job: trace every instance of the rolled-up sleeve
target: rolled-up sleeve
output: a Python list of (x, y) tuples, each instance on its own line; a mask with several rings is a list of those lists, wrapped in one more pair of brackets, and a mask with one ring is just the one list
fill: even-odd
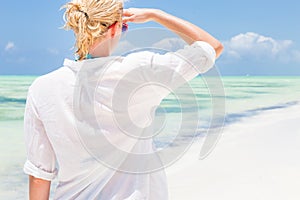
[(212, 46), (206, 42), (202, 41), (196, 41), (191, 45), (187, 45), (182, 49), (175, 52), (170, 52), (163, 55), (160, 54), (156, 54), (153, 56), (152, 63), (153, 66), (166, 66), (175, 72), (176, 72), (176, 77), (174, 74), (172, 82), (177, 82), (176, 78), (184, 78), (187, 82), (194, 78), (198, 75), (206, 72), (214, 66), (216, 56), (216, 52)]
[(24, 122), (25, 142), (27, 153), (27, 159), (24, 165), (23, 169), (26, 174), (34, 176), (34, 177), (50, 181), (54, 179), (57, 173), (57, 169), (55, 168), (56, 164), (56, 158), (51, 144), (48, 138), (43, 124), (38, 115), (38, 114), (34, 100), (29, 90), (28, 94), (25, 109), (24, 118)]

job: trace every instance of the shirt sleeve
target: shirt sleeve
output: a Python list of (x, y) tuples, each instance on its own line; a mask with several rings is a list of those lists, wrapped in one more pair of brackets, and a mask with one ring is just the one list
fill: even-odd
[[(158, 71), (157, 76), (159, 80), (164, 85), (170, 88), (174, 91), (178, 87), (188, 82), (197, 76), (206, 72), (214, 66), (216, 56), (216, 52), (212, 46), (206, 42), (200, 41), (196, 41), (191, 45), (187, 45), (182, 49), (175, 52), (171, 52), (164, 54), (155, 54), (152, 56), (151, 67), (154, 71)], [(170, 90), (165, 90), (163, 88), (155, 90), (156, 94), (161, 97), (161, 99), (165, 98), (170, 92)]]
[[(165, 54), (161, 54), (150, 51), (145, 51), (135, 52), (128, 55), (123, 59), (123, 66), (117, 69), (116, 73), (125, 74), (124, 76), (119, 76), (123, 81), (121, 86), (125, 89), (121, 92), (134, 88), (134, 91), (127, 91), (125, 94), (132, 92), (133, 95), (129, 102), (131, 103), (129, 112), (132, 119), (137, 119), (136, 123), (144, 127), (149, 118), (153, 119), (155, 109), (151, 109), (157, 107), (165, 97), (194, 78), (198, 75), (206, 72), (214, 66), (216, 53), (213, 47), (206, 42), (201, 41), (197, 41), (190, 45), (187, 45), (183, 48), (175, 52), (169, 52)], [(118, 93), (122, 94), (124, 93), (116, 92)]]
[(196, 41), (191, 45), (187, 45), (182, 49), (175, 52), (170, 52), (163, 55), (159, 54), (154, 54), (152, 61), (152, 68), (156, 66), (166, 66), (175, 72), (172, 77), (174, 79), (171, 81), (176, 82), (176, 78), (183, 78), (187, 81), (189, 81), (196, 77), (197, 75), (202, 74), (206, 72), (213, 67), (215, 61), (216, 53), (214, 49), (211, 45), (206, 42), (200, 41)]
[(53, 149), (45, 131), (44, 126), (42, 122), (39, 118), (37, 110), (35, 106), (34, 100), (29, 90), (25, 107), (24, 120), (25, 144), (27, 152), (27, 159), (24, 165), (23, 169), (26, 174), (34, 176), (34, 177), (50, 181), (56, 177), (57, 171), (55, 167), (56, 162), (56, 158)]

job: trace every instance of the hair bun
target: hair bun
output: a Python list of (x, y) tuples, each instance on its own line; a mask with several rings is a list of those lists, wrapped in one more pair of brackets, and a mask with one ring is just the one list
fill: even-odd
[(68, 30), (71, 29), (74, 31), (76, 38), (76, 42), (77, 52), (79, 59), (82, 59), (88, 52), (89, 47), (93, 44), (95, 40), (102, 36), (107, 30), (109, 26), (103, 26), (103, 24), (110, 25), (117, 21), (122, 21), (123, 0), (74, 0), (61, 7), (66, 10), (64, 14), (64, 19), (65, 23), (64, 28)]
[(71, 2), (62, 7), (66, 9), (66, 10), (64, 14), (64, 18), (65, 24), (64, 28), (68, 29), (72, 29), (75, 33), (78, 32), (78, 28), (81, 26), (82, 22), (87, 20), (88, 19), (88, 15), (86, 12), (82, 11), (82, 7), (81, 5), (76, 3)]

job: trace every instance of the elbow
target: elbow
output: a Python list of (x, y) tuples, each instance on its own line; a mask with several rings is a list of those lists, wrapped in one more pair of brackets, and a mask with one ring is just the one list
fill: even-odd
[(214, 48), (216, 52), (216, 59), (221, 55), (224, 49), (224, 48), (223, 44), (219, 42), (219, 44)]

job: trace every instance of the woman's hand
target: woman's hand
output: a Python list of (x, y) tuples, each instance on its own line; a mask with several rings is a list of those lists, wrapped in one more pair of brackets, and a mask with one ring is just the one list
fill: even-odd
[(137, 8), (130, 8), (128, 9), (124, 9), (123, 14), (123, 22), (125, 23), (129, 22), (138, 23), (143, 23), (148, 22), (152, 20), (153, 9)]

